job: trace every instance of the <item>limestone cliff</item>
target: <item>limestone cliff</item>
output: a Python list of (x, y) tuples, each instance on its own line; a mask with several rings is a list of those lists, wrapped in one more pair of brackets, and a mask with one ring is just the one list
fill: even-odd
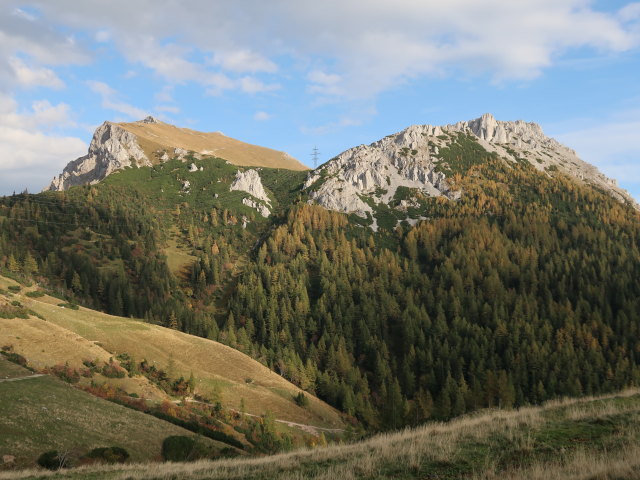
[(242, 203), (257, 210), (264, 217), (269, 217), (271, 204), (269, 197), (264, 189), (259, 173), (253, 169), (245, 171), (238, 171), (235, 179), (230, 186), (230, 191), (243, 191), (255, 198), (243, 198)]
[(104, 122), (95, 132), (89, 147), (88, 154), (69, 163), (58, 177), (54, 177), (48, 189), (56, 191), (65, 190), (73, 186), (96, 183), (115, 171), (130, 166), (138, 167), (151, 165), (150, 161), (138, 143), (136, 136), (117, 125), (109, 122)]
[[(304, 187), (309, 192), (310, 200), (329, 209), (349, 213), (354, 213), (362, 217), (373, 216), (375, 205), (388, 204), (393, 199), (399, 187), (407, 187), (419, 191), (421, 196), (441, 196), (454, 200), (464, 193), (453, 189), (439, 166), (442, 161), (438, 153), (455, 141), (455, 134), (460, 132), (472, 135), (485, 150), (496, 153), (507, 162), (528, 161), (536, 168), (548, 174), (557, 171), (565, 173), (578, 181), (594, 185), (606, 191), (620, 201), (636, 204), (626, 191), (618, 187), (615, 181), (606, 177), (595, 167), (579, 159), (574, 151), (545, 135), (539, 125), (522, 121), (498, 121), (489, 113), (476, 119), (445, 126), (414, 125), (396, 134), (390, 135), (367, 146), (363, 145), (349, 149), (309, 174)], [(396, 209), (406, 209), (407, 200), (397, 204)]]

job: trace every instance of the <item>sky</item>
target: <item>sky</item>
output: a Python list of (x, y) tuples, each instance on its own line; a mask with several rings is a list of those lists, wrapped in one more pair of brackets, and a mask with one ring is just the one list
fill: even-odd
[(150, 114), (168, 123), (203, 131), (220, 131), (239, 140), (285, 151), (312, 167), (312, 148), (319, 148), (319, 164), (356, 145), (367, 144), (414, 124), (442, 125), (475, 118), (489, 111), (499, 120), (524, 120), (539, 123), (546, 134), (571, 147), (640, 200), (640, 2), (571, 0), (326, 0), (320, 3), (302, 0), (32, 0), (0, 0), (0, 195), (44, 189), (69, 161), (86, 154), (94, 129), (105, 121), (136, 121)]

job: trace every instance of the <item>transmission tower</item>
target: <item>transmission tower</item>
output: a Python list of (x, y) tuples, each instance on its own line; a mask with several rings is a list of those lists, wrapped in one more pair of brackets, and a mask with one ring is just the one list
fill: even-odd
[(314, 169), (318, 168), (317, 167), (318, 160), (320, 153), (317, 147), (318, 146), (314, 146), (312, 150), (311, 156), (313, 160), (314, 165)]

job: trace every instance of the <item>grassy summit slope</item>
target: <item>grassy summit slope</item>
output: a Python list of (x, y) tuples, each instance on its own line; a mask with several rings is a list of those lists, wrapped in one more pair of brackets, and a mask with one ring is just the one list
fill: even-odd
[(154, 153), (162, 150), (178, 148), (206, 155), (216, 155), (237, 165), (282, 168), (293, 170), (309, 170), (306, 166), (284, 152), (246, 143), (226, 136), (219, 132), (201, 132), (168, 124), (160, 121), (154, 123), (134, 122), (117, 124), (121, 127), (137, 136), (140, 145), (150, 159), (154, 159)]
[[(237, 478), (252, 479), (374, 479), (498, 479), (614, 479), (637, 478), (640, 467), (638, 440), (640, 436), (640, 391), (632, 390), (616, 395), (550, 402), (540, 407), (525, 408), (515, 411), (496, 410), (480, 412), (445, 423), (434, 423), (400, 432), (376, 436), (362, 442), (319, 449), (298, 451), (256, 459), (241, 459), (183, 464), (143, 464), (68, 471), (55, 476), (61, 479), (107, 479), (126, 478), (134, 480), (179, 478), (188, 480)], [(0, 478), (39, 478), (38, 474), (32, 471), (5, 475)]]

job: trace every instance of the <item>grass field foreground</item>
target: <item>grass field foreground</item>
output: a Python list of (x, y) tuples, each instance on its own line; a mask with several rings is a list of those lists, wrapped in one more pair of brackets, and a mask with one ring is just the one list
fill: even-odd
[(33, 471), (15, 472), (0, 474), (0, 480), (45, 478), (106, 480), (111, 479), (148, 480), (153, 479), (227, 479), (231, 478), (296, 480), (305, 479), (323, 480), (336, 479), (420, 479), (427, 478), (450, 479), (567, 479), (612, 479), (637, 478), (640, 473), (640, 391), (636, 389), (609, 396), (565, 400), (550, 402), (541, 407), (531, 407), (508, 411), (502, 410), (486, 411), (456, 419), (447, 423), (434, 423), (399, 432), (379, 435), (358, 443), (303, 450), (260, 458), (193, 462), (195, 463), (135, 464), (112, 467), (97, 467), (53, 473)]

